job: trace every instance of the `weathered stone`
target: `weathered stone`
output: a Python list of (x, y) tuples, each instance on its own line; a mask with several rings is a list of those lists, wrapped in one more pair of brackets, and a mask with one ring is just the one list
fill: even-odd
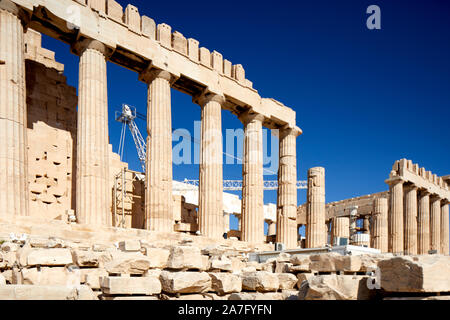
[(80, 268), (81, 278), (81, 283), (83, 283), (93, 289), (101, 289), (100, 278), (108, 276), (108, 272), (107, 272), (103, 269), (93, 268), (85, 269), (87, 268), (82, 268), (81, 270)]
[(3, 274), (0, 274), (0, 286), (5, 285), (6, 285), (6, 279)]
[(102, 277), (101, 283), (102, 291), (106, 294), (139, 294), (150, 295), (159, 294), (161, 291), (161, 283), (157, 277), (152, 277), (149, 276), (145, 277)]
[(170, 255), (170, 251), (166, 249), (146, 247), (146, 256), (150, 258), (151, 264), (150, 268), (159, 268), (163, 269), (167, 267), (168, 261), (168, 259)]
[(85, 251), (81, 250), (72, 250), (73, 261), (79, 266), (82, 267), (97, 267), (105, 265), (103, 264), (112, 260), (112, 258), (111, 254), (104, 252)]
[(450, 279), (448, 276), (450, 273), (450, 257), (437, 255), (426, 255), (422, 256), (408, 256), (396, 257), (389, 259), (380, 261), (378, 265), (381, 275), (381, 286), (385, 291), (392, 292), (450, 292)]
[(77, 300), (98, 300), (97, 294), (95, 294), (91, 288), (92, 287), (90, 287), (86, 285), (82, 285), (77, 288)]
[(121, 251), (130, 252), (139, 252), (141, 249), (141, 244), (139, 240), (125, 240), (127, 241), (123, 241), (119, 242), (119, 248)]
[(215, 257), (210, 260), (211, 265), (210, 268), (212, 270), (231, 271), (233, 270), (232, 261), (225, 256), (223, 255), (219, 257)]
[(312, 277), (306, 282), (302, 283), (299, 295), (300, 299), (309, 300), (368, 300), (370, 297), (370, 292), (367, 286), (367, 277), (362, 276), (342, 275), (320, 275)]
[(65, 286), (44, 286), (32, 285), (34, 286), (26, 285), (8, 285), (4, 286), (0, 286), (0, 300), (76, 300), (78, 296), (76, 288), (73, 288)]
[(35, 249), (27, 250), (22, 253), (26, 255), (20, 255), (20, 263), (24, 266), (23, 262), (26, 261), (25, 265), (30, 266), (34, 266), (38, 265), (45, 266), (62, 266), (72, 264), (73, 260), (72, 255), (70, 249), (60, 248), (54, 249)]
[(254, 293), (246, 292), (241, 292), (239, 293), (233, 293), (229, 296), (228, 300), (245, 300), (249, 301), (260, 300), (284, 300), (285, 295), (282, 294), (284, 293), (278, 292), (272, 292), (262, 293), (258, 292)]
[(12, 270), (6, 270), (1, 273), (1, 274), (4, 278), (6, 282), (12, 284)]
[(242, 270), (242, 269), (246, 267), (245, 261), (244, 263), (240, 258), (232, 257), (230, 258), (232, 265), (232, 271), (234, 272), (238, 272)]
[(168, 261), (167, 267), (173, 269), (203, 269), (202, 255), (199, 248), (192, 246), (176, 246), (171, 249)]
[(145, 256), (140, 253), (134, 252), (117, 252), (112, 255), (112, 261), (106, 262), (104, 267), (109, 274), (144, 274), (151, 266), (151, 259)]
[(278, 262), (278, 260), (275, 264), (275, 273), (284, 273), (289, 272), (290, 268), (292, 267), (292, 263), (288, 262)]
[(62, 286), (70, 284), (76, 285), (80, 284), (81, 277), (81, 273), (76, 274), (75, 271), (71, 272), (67, 269), (63, 267), (43, 267), (41, 268), (36, 268), (22, 269), (21, 272), (22, 281), (21, 284), (30, 285), (58, 285)]
[(286, 273), (278, 273), (277, 276), (278, 276), (279, 284), (279, 288), (282, 290), (288, 290), (293, 289), (296, 285), (298, 281), (296, 276), (292, 274)]
[(244, 290), (263, 292), (277, 291), (279, 288), (279, 280), (277, 274), (275, 274), (263, 271), (256, 271), (258, 272), (244, 273), (242, 275), (242, 286)]
[(220, 295), (224, 295), (229, 293), (240, 292), (242, 289), (242, 279), (237, 275), (226, 273), (209, 273), (212, 283), (212, 290), (217, 292)]
[(160, 276), (160, 280), (162, 285), (162, 291), (169, 293), (200, 293), (209, 291), (211, 288), (211, 279), (207, 272), (173, 272), (163, 271)]
[(6, 253), (11, 252), (15, 252), (19, 250), (20, 249), (20, 245), (16, 243), (10, 242), (3, 242), (5, 243), (1, 244), (1, 248), (0, 248), (2, 252)]

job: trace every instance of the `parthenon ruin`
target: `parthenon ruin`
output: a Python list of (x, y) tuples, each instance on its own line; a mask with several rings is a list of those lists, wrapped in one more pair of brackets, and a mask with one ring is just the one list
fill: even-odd
[[(295, 111), (276, 100), (262, 97), (247, 78), (244, 67), (233, 63), (216, 51), (201, 47), (200, 42), (144, 15), (133, 4), (124, 8), (115, 0), (0, 0), (0, 300), (27, 297), (87, 298), (111, 300), (133, 297), (161, 299), (178, 299), (185, 294), (195, 298), (284, 299), (294, 296), (304, 299), (326, 298), (370, 299), (369, 289), (360, 290), (360, 279), (371, 279), (377, 267), (390, 276), (382, 280), (383, 291), (396, 293), (450, 293), (450, 280), (430, 277), (437, 265), (449, 271), (449, 232), (450, 176), (438, 176), (407, 159), (396, 160), (385, 183), (387, 191), (326, 203), (326, 167), (315, 167), (308, 169), (306, 203), (298, 204), (297, 176), (298, 172), (297, 139), (303, 132), (297, 125)], [(107, 62), (132, 70), (147, 87), (147, 128), (145, 172), (131, 171), (109, 144)], [(188, 94), (201, 110), (201, 129), (199, 179), (198, 188), (174, 180), (172, 152), (172, 119), (179, 116), (172, 111), (172, 89)], [(244, 132), (241, 195), (227, 193), (223, 186), (222, 113), (229, 111), (240, 120)], [(264, 202), (263, 157), (263, 128), (278, 129), (279, 153), (276, 204)], [(55, 60), (55, 53), (42, 47), (42, 35), (65, 42), (79, 59), (78, 89), (68, 85), (63, 65)], [(431, 279), (432, 286), (396, 287), (390, 281), (392, 265), (403, 267), (407, 264), (419, 264), (417, 277)], [(74, 265), (80, 268), (82, 276), (75, 293), (66, 287), (68, 268)], [(323, 284), (339, 287), (351, 283), (351, 290), (319, 294)], [(21, 286), (32, 284), (36, 289), (24, 294)], [(230, 225), (230, 215), (237, 217), (237, 230)]]
[[(251, 243), (264, 243), (263, 217), (262, 126), (280, 129), (280, 160), (278, 200), (278, 225), (291, 225), (278, 231), (279, 237), (295, 248), (297, 242), (295, 226), (288, 222), (295, 220), (296, 196), (296, 138), (302, 131), (295, 125), (295, 111), (272, 99), (261, 98), (245, 75), (242, 65), (234, 65), (219, 53), (199, 46), (196, 39), (187, 39), (179, 32), (171, 33), (171, 27), (163, 23), (156, 25), (153, 19), (140, 15), (137, 8), (129, 4), (124, 12), (116, 1), (4, 1), (2, 3), (2, 20), (3, 26), (2, 53), (6, 62), (3, 67), (5, 76), (19, 81), (2, 81), (2, 99), (5, 142), (1, 172), (10, 172), (1, 176), (1, 184), (8, 198), (1, 202), (1, 212), (25, 216), (39, 214), (34, 208), (29, 209), (30, 196), (27, 178), (30, 166), (27, 155), (26, 105), (25, 48), (25, 32), (32, 29), (49, 35), (70, 44), (73, 53), (80, 56), (78, 109), (76, 131), (76, 172), (71, 172), (77, 189), (72, 191), (76, 205), (68, 203), (59, 211), (74, 209), (78, 223), (93, 225), (112, 226), (111, 176), (115, 174), (110, 166), (111, 158), (108, 135), (108, 103), (106, 62), (110, 61), (137, 72), (140, 80), (148, 84), (147, 159), (145, 186), (145, 230), (172, 232), (174, 228), (172, 196), (172, 130), (170, 89), (174, 88), (192, 96), (193, 101), (201, 106), (202, 132), (198, 216), (199, 231), (202, 235), (212, 238), (223, 238), (222, 197), (222, 142), (220, 138), (222, 109), (229, 110), (241, 120), (245, 129), (242, 207), (242, 239)], [(73, 21), (74, 12), (78, 13), (81, 21)], [(19, 149), (11, 147), (19, 144)], [(7, 36), (11, 31), (14, 37)]]

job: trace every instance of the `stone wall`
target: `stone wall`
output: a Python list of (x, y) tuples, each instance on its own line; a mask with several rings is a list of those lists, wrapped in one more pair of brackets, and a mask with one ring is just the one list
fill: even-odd
[(76, 151), (76, 112), (77, 100), (76, 89), (66, 84), (66, 78), (63, 74), (64, 66), (54, 61), (54, 53), (41, 47), (41, 34), (29, 29), (25, 36), (26, 46), (26, 74), (27, 96), (28, 146), (28, 167), (30, 191), (30, 211), (31, 215), (54, 219), (60, 217), (69, 209), (75, 209), (75, 176), (74, 178)]

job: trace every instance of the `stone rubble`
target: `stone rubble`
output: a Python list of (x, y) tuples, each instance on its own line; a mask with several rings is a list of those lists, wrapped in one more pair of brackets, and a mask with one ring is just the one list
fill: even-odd
[[(446, 278), (450, 264), (450, 257), (438, 255), (424, 256), (395, 256), (391, 254), (345, 256), (334, 253), (290, 255), (283, 253), (262, 263), (250, 261), (238, 252), (225, 248), (199, 247), (189, 242), (158, 248), (136, 241), (124, 241), (109, 245), (89, 245), (49, 238), (40, 240), (30, 239), (19, 245), (3, 242), (0, 253), (0, 299), (23, 299), (136, 300), (345, 300), (369, 300), (378, 296), (384, 299), (413, 299), (411, 293), (428, 294), (414, 299), (444, 299), (450, 292), (450, 283)], [(51, 240), (55, 243), (64, 243), (64, 247), (55, 247), (46, 245)], [(381, 274), (378, 288), (367, 285), (376, 283), (377, 271)]]

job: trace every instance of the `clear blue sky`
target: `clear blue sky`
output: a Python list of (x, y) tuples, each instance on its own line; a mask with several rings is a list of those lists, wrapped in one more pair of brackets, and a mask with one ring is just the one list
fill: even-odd
[[(450, 174), (449, 158), (450, 152), (449, 118), (450, 114), (450, 4), (447, 0), (408, 1), (404, 0), (338, 1), (333, 0), (295, 1), (158, 1), (129, 0), (144, 14), (151, 17), (158, 23), (167, 23), (185, 35), (199, 40), (201, 46), (220, 52), (233, 63), (243, 65), (247, 75), (262, 96), (275, 98), (297, 111), (297, 124), (305, 133), (297, 139), (298, 179), (305, 180), (309, 167), (320, 166), (326, 167), (326, 202), (387, 190), (385, 182), (394, 161), (401, 158), (408, 158), (440, 176)], [(114, 112), (124, 102), (136, 106), (139, 112), (146, 114), (146, 85), (138, 81), (136, 73), (108, 63), (108, 76), (110, 124), (110, 140), (116, 152), (119, 143), (120, 125), (114, 121)], [(185, 128), (193, 132), (194, 122), (200, 120), (200, 108), (193, 104), (189, 96), (172, 90), (172, 106), (173, 128)], [(70, 84), (76, 87), (78, 80), (78, 57), (70, 54), (68, 46), (45, 36), (43, 43), (46, 48), (56, 51), (57, 60), (66, 65), (65, 74)], [(366, 25), (366, 7), (376, 3), (381, 9), (381, 30), (367, 30)], [(198, 178), (198, 166), (174, 166), (174, 179)], [(132, 169), (140, 169), (134, 145), (129, 138), (124, 157)], [(224, 165), (224, 177), (228, 179), (241, 179), (240, 165)], [(241, 128), (241, 123), (227, 111), (223, 111), (223, 128)], [(265, 195), (265, 202), (276, 202), (276, 192), (268, 191)], [(306, 200), (306, 191), (299, 191), (299, 205)], [(138, 122), (141, 131), (145, 134), (145, 123)], [(129, 2), (118, 0), (124, 7)], [(267, 180), (277, 176), (266, 176)]]

